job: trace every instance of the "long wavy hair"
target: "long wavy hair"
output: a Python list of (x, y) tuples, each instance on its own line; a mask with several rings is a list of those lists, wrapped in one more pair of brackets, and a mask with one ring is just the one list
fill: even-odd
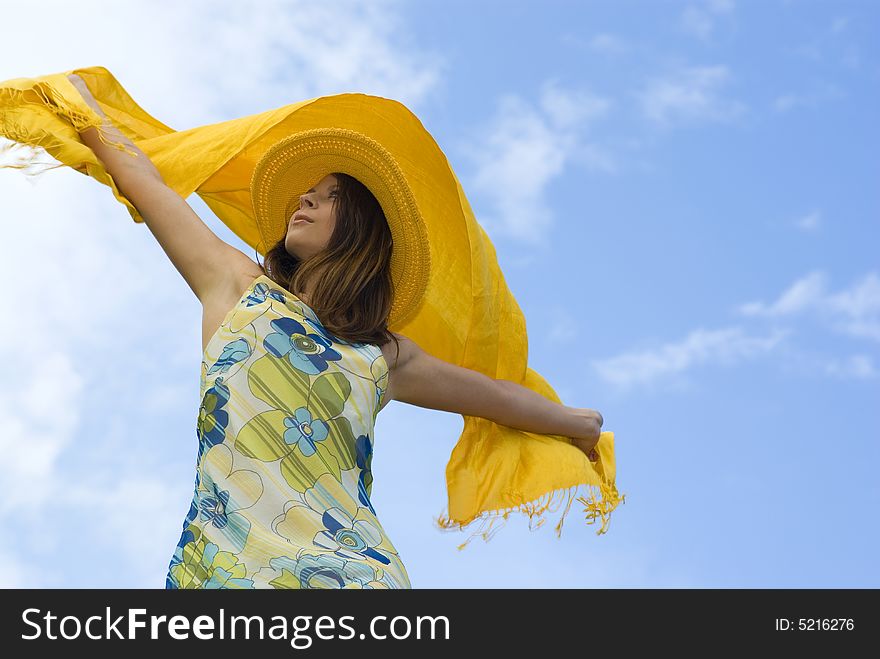
[[(378, 201), (369, 189), (356, 178), (347, 174), (334, 172), (338, 183), (335, 228), (324, 250), (302, 261), (287, 251), (284, 236), (268, 250), (262, 263), (257, 260), (265, 275), (290, 292), (303, 291), (305, 282), (312, 280), (309, 304), (329, 333), (350, 342), (383, 345), (392, 339), (396, 342), (399, 357), (399, 341), (386, 327), (394, 293), (390, 264), (393, 240), (385, 215)], [(313, 275), (323, 268), (319, 276)]]

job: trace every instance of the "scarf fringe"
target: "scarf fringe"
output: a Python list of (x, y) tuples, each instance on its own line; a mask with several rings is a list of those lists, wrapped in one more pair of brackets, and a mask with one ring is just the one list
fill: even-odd
[[(28, 170), (35, 165), (44, 165), (44, 169), (36, 171), (23, 171), (27, 176), (36, 176), (50, 170), (66, 166), (67, 163), (52, 164), (38, 161), (37, 158), (47, 153), (45, 145), (61, 145), (62, 141), (55, 135), (46, 130), (22, 124), (16, 118), (14, 109), (28, 105), (34, 105), (47, 109), (70, 124), (78, 134), (89, 128), (95, 128), (102, 143), (134, 156), (138, 155), (123, 143), (109, 139), (106, 130), (108, 119), (102, 116), (91, 108), (86, 113), (65, 98), (55, 85), (45, 81), (36, 83), (32, 88), (19, 90), (4, 88), (0, 94), (0, 135), (13, 143), (0, 145), (0, 156), (15, 155), (18, 161), (12, 164), (1, 164), (0, 168)], [(22, 150), (27, 151), (24, 155), (20, 154)]]
[[(532, 501), (508, 508), (486, 511), (463, 522), (454, 521), (444, 514), (434, 518), (436, 527), (444, 531), (462, 530), (476, 521), (480, 522), (479, 526), (468, 538), (465, 542), (457, 546), (458, 551), (463, 550), (475, 536), (480, 535), (486, 543), (505, 525), (510, 514), (516, 512), (526, 513), (529, 517), (529, 529), (534, 532), (546, 522), (545, 513), (557, 511), (563, 500), (567, 499), (566, 507), (555, 528), (557, 538), (561, 538), (562, 527), (578, 489), (584, 487), (588, 488), (589, 498), (578, 496), (576, 500), (585, 505), (583, 510), (587, 524), (594, 524), (601, 517), (602, 524), (596, 535), (606, 534), (611, 512), (621, 503), (625, 503), (625, 494), (620, 496), (615, 485), (603, 481), (598, 485), (581, 484), (551, 491)], [(500, 520), (500, 525), (493, 529)]]

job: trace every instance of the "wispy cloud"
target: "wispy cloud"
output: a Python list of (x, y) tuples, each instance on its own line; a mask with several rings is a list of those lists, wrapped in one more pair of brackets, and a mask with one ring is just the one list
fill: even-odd
[(825, 365), (825, 373), (831, 376), (839, 377), (842, 379), (872, 379), (878, 377), (880, 374), (874, 364), (872, 357), (866, 354), (856, 354), (844, 359), (831, 359)]
[(807, 42), (785, 47), (784, 52), (816, 62), (822, 62), (828, 59), (835, 59), (848, 68), (854, 69), (859, 67), (861, 63), (859, 47), (849, 29), (851, 18), (847, 16), (839, 16), (833, 18), (825, 28), (814, 33)]
[[(767, 335), (755, 335), (738, 326), (714, 330), (698, 329), (691, 332), (682, 340), (651, 349), (636, 350), (592, 363), (594, 368), (604, 381), (625, 391), (639, 385), (646, 386), (661, 382), (672, 387), (682, 381), (675, 376), (683, 376), (687, 371), (700, 365), (717, 364), (732, 365), (773, 351), (793, 332), (790, 328), (776, 327)], [(849, 288), (833, 293), (828, 291), (826, 276), (820, 272), (813, 272), (795, 282), (772, 303), (752, 302), (738, 306), (737, 312), (746, 317), (785, 318), (809, 312), (817, 312), (827, 319), (835, 329), (850, 335), (880, 341), (880, 277), (871, 272)], [(827, 374), (835, 377), (865, 379), (875, 377), (878, 372), (870, 355), (858, 354), (845, 358), (824, 359), (818, 364)]]
[(751, 302), (740, 305), (738, 310), (742, 315), (751, 316), (777, 317), (794, 314), (819, 305), (824, 296), (825, 284), (825, 277), (822, 273), (814, 272), (792, 284), (786, 291), (782, 293), (776, 301), (768, 305), (762, 302)]
[(880, 341), (880, 278), (875, 272), (870, 272), (850, 287), (835, 293), (828, 292), (827, 276), (822, 271), (814, 271), (796, 281), (772, 303), (750, 302), (739, 306), (737, 310), (741, 315), (777, 318), (812, 312), (828, 322), (833, 329), (854, 337)]
[(570, 342), (578, 336), (578, 330), (576, 321), (572, 315), (564, 308), (556, 308), (551, 315), (552, 319), (547, 336), (547, 340), (552, 344), (558, 344)]
[(700, 5), (689, 5), (683, 11), (680, 18), (681, 27), (684, 32), (705, 41), (710, 39), (720, 16), (732, 13), (735, 8), (733, 0), (708, 0)]
[(767, 336), (752, 336), (739, 326), (713, 330), (700, 328), (692, 331), (682, 340), (665, 344), (655, 349), (636, 350), (610, 358), (593, 362), (593, 368), (604, 381), (624, 391), (637, 386), (653, 385), (659, 382), (669, 386), (676, 384), (675, 377), (682, 376), (689, 370), (702, 365), (719, 364), (730, 365), (765, 354), (773, 350), (790, 332), (784, 329), (776, 329)]
[(821, 221), (821, 211), (815, 210), (804, 216), (799, 218), (794, 221), (795, 226), (800, 229), (807, 232), (813, 232), (819, 229)]
[(843, 32), (846, 28), (849, 23), (849, 18), (844, 16), (839, 17), (835, 17), (832, 22), (830, 29), (833, 34), (837, 35)]
[(41, 583), (41, 579), (39, 574), (40, 568), (33, 567), (18, 560), (16, 549), (8, 549), (0, 546), (0, 562), (3, 566), (3, 570), (0, 573), (0, 588), (5, 589), (12, 589), (35, 588), (34, 584)]
[(841, 98), (845, 96), (844, 91), (837, 85), (826, 81), (822, 81), (814, 85), (813, 89), (809, 91), (797, 93), (793, 92), (789, 92), (777, 95), (773, 102), (773, 109), (779, 112), (786, 112), (798, 107), (805, 107), (812, 108), (817, 106), (824, 101), (832, 100)]
[[(399, 0), (339, 0), (331, 3), (279, 0), (265, 0), (257, 4), (227, 2), (219, 6), (206, 0), (179, 1), (155, 0), (148, 6), (139, 2), (75, 4), (58, 2), (51, 5), (53, 20), (41, 22), (41, 38), (60, 47), (34, 49), (27, 31), (5, 34), (0, 49), (0, 79), (49, 73), (98, 64), (108, 67), (151, 114), (179, 130), (214, 121), (220, 121), (321, 95), (358, 91), (393, 98), (419, 109), (436, 89), (448, 66), (443, 53), (432, 53), (406, 40), (409, 31), (403, 27)], [(33, 7), (23, 3), (3, 8), (8, 24), (28, 24), (35, 20)], [(28, 52), (27, 69), (23, 69), (14, 53)], [(71, 45), (69, 38), (71, 26), (75, 26), (77, 38)]]
[(613, 158), (599, 147), (584, 140), (584, 134), (592, 123), (606, 114), (612, 104), (611, 100), (586, 91), (561, 88), (553, 79), (544, 84), (535, 103), (511, 94), (500, 99), (497, 113), (465, 142), (460, 143), (457, 148), (474, 163), (474, 173), (467, 187), (489, 203), (493, 210), (480, 210), (480, 221), (490, 234), (503, 233), (515, 239), (531, 242), (535, 247), (548, 246), (549, 232), (554, 222), (552, 200), (547, 197), (547, 186), (571, 164), (579, 164), (587, 168), (613, 172), (616, 166)]
[(739, 101), (721, 97), (721, 90), (732, 76), (725, 65), (687, 67), (670, 74), (656, 77), (648, 81), (644, 88), (636, 93), (644, 115), (653, 122), (665, 126), (692, 121), (729, 121), (742, 115), (746, 109), (745, 104)]
[(619, 55), (627, 52), (630, 48), (628, 44), (621, 38), (615, 35), (606, 33), (601, 33), (592, 37), (589, 42), (589, 46), (594, 51), (606, 55)]
[(861, 59), (858, 48), (853, 44), (849, 44), (845, 47), (845, 51), (841, 58), (841, 63), (846, 67), (854, 69), (859, 68), (861, 63)]

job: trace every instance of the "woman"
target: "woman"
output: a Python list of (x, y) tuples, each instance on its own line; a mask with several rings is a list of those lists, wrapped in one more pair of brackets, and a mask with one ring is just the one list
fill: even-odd
[(167, 186), (147, 156), (113, 126), (78, 75), (68, 75), (87, 103), (105, 119), (105, 133), (137, 154), (135, 159), (104, 142), (93, 127), (79, 133), (83, 142), (92, 149), (127, 199), (131, 201), (203, 307), (202, 403), (198, 423), (199, 452), (193, 500), (166, 578), (167, 588), (410, 588), (407, 572), (370, 503), (373, 424), (377, 413), (391, 400), (483, 418), (523, 430), (564, 435), (589, 456), (598, 441), (603, 420), (598, 411), (557, 404), (513, 382), (498, 380), (435, 358), (406, 337), (387, 329), (394, 293), (390, 271), (392, 236), (381, 206), (371, 191), (354, 177), (337, 171), (318, 180), (290, 213), (286, 233), (259, 264), (215, 236), (176, 192)]

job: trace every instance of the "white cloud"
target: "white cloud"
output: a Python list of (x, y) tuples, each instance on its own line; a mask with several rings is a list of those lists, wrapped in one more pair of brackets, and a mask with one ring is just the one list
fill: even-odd
[(880, 278), (873, 271), (850, 288), (828, 296), (824, 301), (824, 306), (832, 317), (835, 327), (839, 330), (852, 336), (871, 339), (875, 341), (880, 341)]
[(851, 23), (851, 18), (846, 16), (840, 16), (834, 18), (825, 30), (812, 35), (807, 43), (784, 47), (785, 52), (816, 62), (822, 62), (827, 58), (831, 59), (836, 57), (840, 63), (848, 68), (859, 68), (861, 61), (858, 45), (851, 33), (846, 32)]
[(676, 385), (675, 377), (683, 375), (688, 370), (701, 365), (718, 364), (731, 365), (772, 351), (790, 333), (786, 330), (777, 329), (767, 336), (750, 336), (741, 327), (732, 327), (715, 330), (696, 329), (692, 331), (681, 341), (666, 344), (655, 349), (637, 350), (610, 358), (593, 362), (593, 368), (604, 381), (623, 390), (662, 382), (666, 385)]
[(818, 44), (816, 43), (807, 43), (791, 47), (786, 49), (786, 51), (797, 56), (812, 60), (817, 62), (823, 60), (823, 54)]
[(769, 305), (759, 302), (745, 303), (739, 307), (739, 312), (744, 315), (751, 316), (775, 316), (788, 315), (818, 304), (824, 294), (824, 290), (826, 286), (825, 275), (819, 272), (813, 272), (793, 284), (773, 303)]
[[(624, 391), (639, 386), (661, 385), (674, 388), (685, 382), (682, 378), (688, 371), (699, 366), (714, 364), (732, 365), (774, 351), (792, 333), (790, 329), (776, 328), (767, 336), (751, 336), (738, 326), (716, 330), (700, 329), (690, 332), (685, 339), (648, 350), (635, 350), (610, 358), (593, 362), (593, 368), (604, 381)], [(872, 273), (850, 289), (831, 295), (825, 293), (824, 278), (815, 273), (797, 282), (772, 305), (766, 306), (756, 303), (742, 306), (745, 315), (786, 316), (812, 309), (835, 313), (838, 328), (847, 333), (880, 341), (880, 278)], [(845, 358), (816, 361), (815, 366), (831, 376), (848, 379), (870, 379), (879, 376), (871, 354), (856, 354)], [(809, 359), (805, 354), (799, 354), (799, 359)]]
[(841, 360), (835, 359), (828, 361), (825, 365), (825, 372), (829, 375), (836, 376), (846, 379), (868, 379), (878, 377), (878, 371), (874, 364), (871, 356), (864, 354), (857, 354)]
[(847, 26), (849, 22), (849, 17), (835, 17), (831, 25), (831, 32), (836, 35), (842, 33)]
[(794, 282), (776, 301), (769, 304), (761, 302), (750, 302), (740, 306), (737, 312), (747, 316), (782, 317), (812, 311), (825, 320), (837, 331), (855, 337), (880, 341), (880, 278), (875, 272), (870, 272), (849, 288), (835, 293), (828, 292), (827, 277), (823, 272), (815, 271)]
[(797, 105), (804, 104), (802, 98), (794, 94), (783, 94), (778, 96), (774, 99), (773, 106), (776, 111), (783, 112), (788, 110)]
[(609, 55), (618, 55), (627, 52), (629, 48), (628, 44), (621, 38), (615, 35), (604, 33), (595, 35), (590, 41), (589, 45), (591, 49), (602, 54)]
[(797, 107), (801, 107), (814, 108), (824, 101), (839, 99), (845, 96), (845, 92), (838, 86), (833, 83), (824, 81), (815, 84), (813, 89), (809, 91), (800, 93), (789, 92), (778, 95), (773, 101), (773, 109), (779, 112), (786, 112)]
[(818, 229), (821, 221), (821, 213), (818, 211), (812, 211), (812, 212), (803, 217), (799, 218), (795, 221), (795, 226), (805, 231), (814, 231)]
[(742, 102), (721, 98), (720, 89), (729, 81), (730, 73), (726, 67), (720, 66), (707, 66), (687, 67), (668, 75), (654, 78), (648, 81), (644, 88), (636, 94), (646, 117), (658, 124), (664, 126), (679, 122), (698, 120), (717, 121), (728, 121), (736, 118), (743, 114), (746, 108)]
[(733, 11), (735, 7), (735, 3), (734, 0), (708, 0), (708, 4), (710, 11), (717, 13), (727, 13)]
[(550, 324), (550, 330), (547, 335), (547, 339), (551, 344), (564, 343), (569, 342), (578, 336), (578, 329), (576, 321), (570, 313), (563, 308), (556, 308), (552, 315), (553, 320)]
[(680, 23), (683, 31), (705, 41), (710, 38), (720, 15), (732, 13), (735, 7), (733, 0), (709, 0), (701, 5), (690, 5), (684, 9), (680, 18)]
[(41, 583), (41, 570), (37, 569), (30, 565), (19, 561), (16, 550), (10, 550), (0, 547), (0, 564), (3, 568), (0, 572), (0, 589), (17, 589), (34, 588), (36, 584)]
[(119, 555), (137, 557), (132, 561), (130, 578), (160, 588), (164, 587), (165, 573), (177, 538), (171, 539), (171, 544), (158, 543), (155, 521), (170, 518), (181, 521), (185, 512), (162, 477), (154, 477), (132, 470), (126, 478), (104, 483), (102, 488), (73, 483), (66, 489), (64, 502), (57, 504), (68, 510), (82, 514), (85, 510), (89, 517), (100, 521), (99, 538), (109, 546), (114, 546)]
[(683, 12), (681, 19), (682, 28), (687, 32), (701, 39), (705, 39), (709, 37), (714, 26), (714, 22), (711, 15), (707, 12), (692, 6), (688, 6)]
[(593, 122), (604, 116), (612, 105), (610, 100), (588, 92), (561, 88), (552, 80), (545, 83), (535, 104), (515, 95), (501, 97), (496, 115), (488, 122), (490, 127), (475, 134), (457, 148), (475, 164), (475, 172), (467, 187), (480, 195), (494, 207), (494, 212), (479, 211), (480, 222), (489, 233), (503, 232), (516, 239), (530, 242), (535, 247), (547, 246), (554, 220), (552, 202), (545, 189), (572, 163), (579, 163), (587, 167), (608, 171), (615, 171), (614, 160), (599, 147), (585, 142), (582, 136)]
[(0, 501), (0, 516), (14, 512), (31, 511), (48, 503), (57, 493), (56, 471), (61, 453), (70, 448), (80, 421), (83, 380), (71, 362), (71, 357), (56, 338), (52, 327), (37, 328), (26, 333), (13, 331), (7, 326), (0, 330), (0, 338), (5, 346), (14, 345), (18, 348), (4, 354), (6, 383), (0, 391), (0, 453), (5, 456), (3, 474), (0, 480), (5, 494)]
[(841, 59), (841, 63), (846, 67), (854, 69), (860, 67), (861, 60), (858, 48), (853, 44), (847, 44), (844, 54)]
[[(76, 3), (48, 0), (38, 6), (21, 2), (4, 7), (4, 20), (11, 25), (40, 24), (41, 48), (34, 48), (29, 31), (7, 31), (0, 47), (0, 80), (98, 65), (106, 66), (147, 111), (178, 130), (257, 112), (325, 94), (361, 92), (394, 98), (417, 109), (437, 86), (447, 64), (441, 55), (411, 47), (397, 8), (401, 0), (376, 0), (368, 3), (346, 0), (329, 3), (282, 0), (264, 0), (259, 3), (157, 0), (113, 3), (86, 0)], [(27, 52), (27, 69), (20, 66), (22, 52)], [(43, 13), (51, 13), (52, 21), (38, 20)], [(69, 39), (73, 29), (77, 39)]]

